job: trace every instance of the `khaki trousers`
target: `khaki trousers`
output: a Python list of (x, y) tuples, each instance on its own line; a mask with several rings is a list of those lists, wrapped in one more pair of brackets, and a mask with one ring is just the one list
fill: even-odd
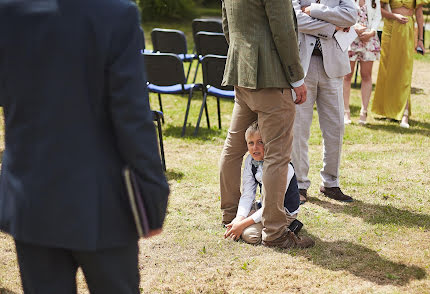
[[(262, 239), (262, 234), (263, 226), (261, 222), (257, 223), (255, 223), (245, 228), (242, 233), (241, 238), (242, 238), (244, 242), (251, 244), (260, 244)], [(297, 214), (291, 216), (287, 214), (288, 224), (288, 225), (292, 222), (297, 218)]]
[(292, 147), (293, 136), (292, 131), (295, 113), (295, 105), (292, 99), (291, 89), (268, 88), (253, 90), (235, 86), (236, 96), (231, 123), (221, 156), (220, 165), (220, 176), (221, 208), (223, 212), (223, 223), (230, 223), (236, 215), (238, 205), (241, 194), (240, 190), (241, 168), (243, 157), (247, 151), (247, 147), (244, 135), (246, 130), (253, 121), (258, 120), (260, 133), (265, 144), (265, 152), (263, 170), (263, 208), (262, 221), (263, 227), (262, 239), (266, 241), (274, 240), (282, 235), (289, 222), (286, 216), (283, 203), (285, 194), (288, 169)]
[(343, 119), (344, 113), (343, 90), (343, 77), (335, 78), (329, 78), (325, 73), (322, 56), (312, 56), (305, 81), (307, 88), (307, 99), (305, 103), (296, 106), (296, 117), (294, 125), (294, 137), (292, 158), (299, 189), (308, 189), (311, 183), (308, 177), (309, 168), (308, 143), (313, 115), (313, 108), (316, 103), (320, 127), (323, 139), (323, 166), (320, 172), (322, 181), (321, 185), (328, 187), (339, 187), (339, 171), (344, 130), (344, 124)]

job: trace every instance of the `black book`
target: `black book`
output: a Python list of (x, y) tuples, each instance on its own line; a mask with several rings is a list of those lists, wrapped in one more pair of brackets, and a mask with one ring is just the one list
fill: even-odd
[(149, 224), (147, 214), (141, 193), (139, 187), (135, 173), (128, 167), (124, 167), (123, 173), (126, 189), (134, 219), (139, 237), (146, 237), (149, 233), (150, 229), (149, 228)]

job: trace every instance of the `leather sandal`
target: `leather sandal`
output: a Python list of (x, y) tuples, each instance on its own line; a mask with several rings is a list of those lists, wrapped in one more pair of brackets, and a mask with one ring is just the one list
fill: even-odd
[(351, 122), (350, 115), (350, 110), (348, 109), (349, 110), (344, 110), (344, 124), (346, 125), (351, 124), (352, 120)]
[[(366, 125), (367, 123), (367, 110), (365, 110), (362, 108), (361, 107), (360, 114), (360, 118), (358, 122), (361, 125)], [(365, 117), (364, 118), (364, 119), (361, 118)]]
[(408, 109), (405, 109), (402, 119), (401, 124), (400, 122), (400, 127), (405, 128), (409, 128), (410, 126), (408, 122)]

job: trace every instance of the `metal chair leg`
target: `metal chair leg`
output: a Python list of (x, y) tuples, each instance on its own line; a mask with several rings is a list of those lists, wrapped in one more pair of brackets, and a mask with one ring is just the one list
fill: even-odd
[(198, 72), (199, 67), (200, 63), (200, 59), (199, 58), (197, 65), (193, 81), (193, 85), (195, 83)]
[(220, 99), (219, 97), (215, 97), (217, 98), (217, 109), (218, 115), (219, 129), (221, 129), (221, 121), (220, 106)]
[(359, 66), (359, 62), (357, 61), (355, 74), (354, 83), (354, 87), (358, 86), (357, 85), (357, 81)]
[[(164, 150), (163, 138), (162, 133), (161, 122), (159, 116), (157, 116), (157, 125), (159, 141), (161, 157), (162, 161), (162, 165), (165, 172), (166, 170), (166, 166)], [(163, 116), (162, 117), (163, 119)]]
[(190, 74), (191, 68), (194, 60), (191, 60), (191, 61), (188, 68), (186, 78), (186, 83), (188, 83), (188, 79)]
[[(207, 93), (205, 92), (204, 91), (203, 96), (202, 103), (198, 118), (194, 133), (194, 136), (196, 136), (198, 132), (203, 112), (204, 107), (205, 108), (207, 109), (206, 105), (207, 97)], [(208, 126), (209, 128), (209, 118), (207, 115), (207, 120)]]
[[(159, 92), (158, 95), (160, 110), (163, 114), (164, 113), (163, 111), (162, 104), (161, 95)], [(162, 122), (164, 125), (164, 117), (162, 117)]]
[(209, 116), (207, 104), (207, 97), (204, 105), (205, 107), (205, 113), (207, 122), (207, 126), (209, 130), (210, 129), (210, 125)]
[(192, 92), (193, 92), (191, 88), (189, 95), (187, 103), (187, 106), (185, 115), (184, 122), (181, 134), (182, 138), (185, 134), (187, 121), (190, 108), (191, 101), (192, 97)]

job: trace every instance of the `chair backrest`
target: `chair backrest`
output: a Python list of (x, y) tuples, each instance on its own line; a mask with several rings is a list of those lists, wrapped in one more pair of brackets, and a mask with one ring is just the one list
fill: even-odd
[(212, 32), (223, 33), (222, 24), (221, 20), (215, 19), (194, 19), (192, 23), (192, 30), (194, 39), (195, 41), (196, 35), (197, 33), (201, 31)]
[(209, 54), (227, 56), (228, 48), (228, 44), (223, 33), (203, 32), (198, 32), (196, 36), (196, 51), (198, 55), (204, 56)]
[(187, 54), (187, 44), (185, 35), (181, 30), (165, 29), (156, 28), (151, 31), (151, 36), (153, 47), (154, 52), (170, 53), (181, 54)]
[(203, 81), (204, 87), (211, 86), (224, 90), (234, 90), (234, 86), (221, 86), (222, 81), (227, 57), (218, 55), (206, 55), (202, 60)]
[(179, 84), (185, 84), (186, 80), (183, 65), (183, 63), (177, 55), (172, 53), (144, 53), (146, 71), (148, 82), (155, 85), (160, 86), (169, 86)]

